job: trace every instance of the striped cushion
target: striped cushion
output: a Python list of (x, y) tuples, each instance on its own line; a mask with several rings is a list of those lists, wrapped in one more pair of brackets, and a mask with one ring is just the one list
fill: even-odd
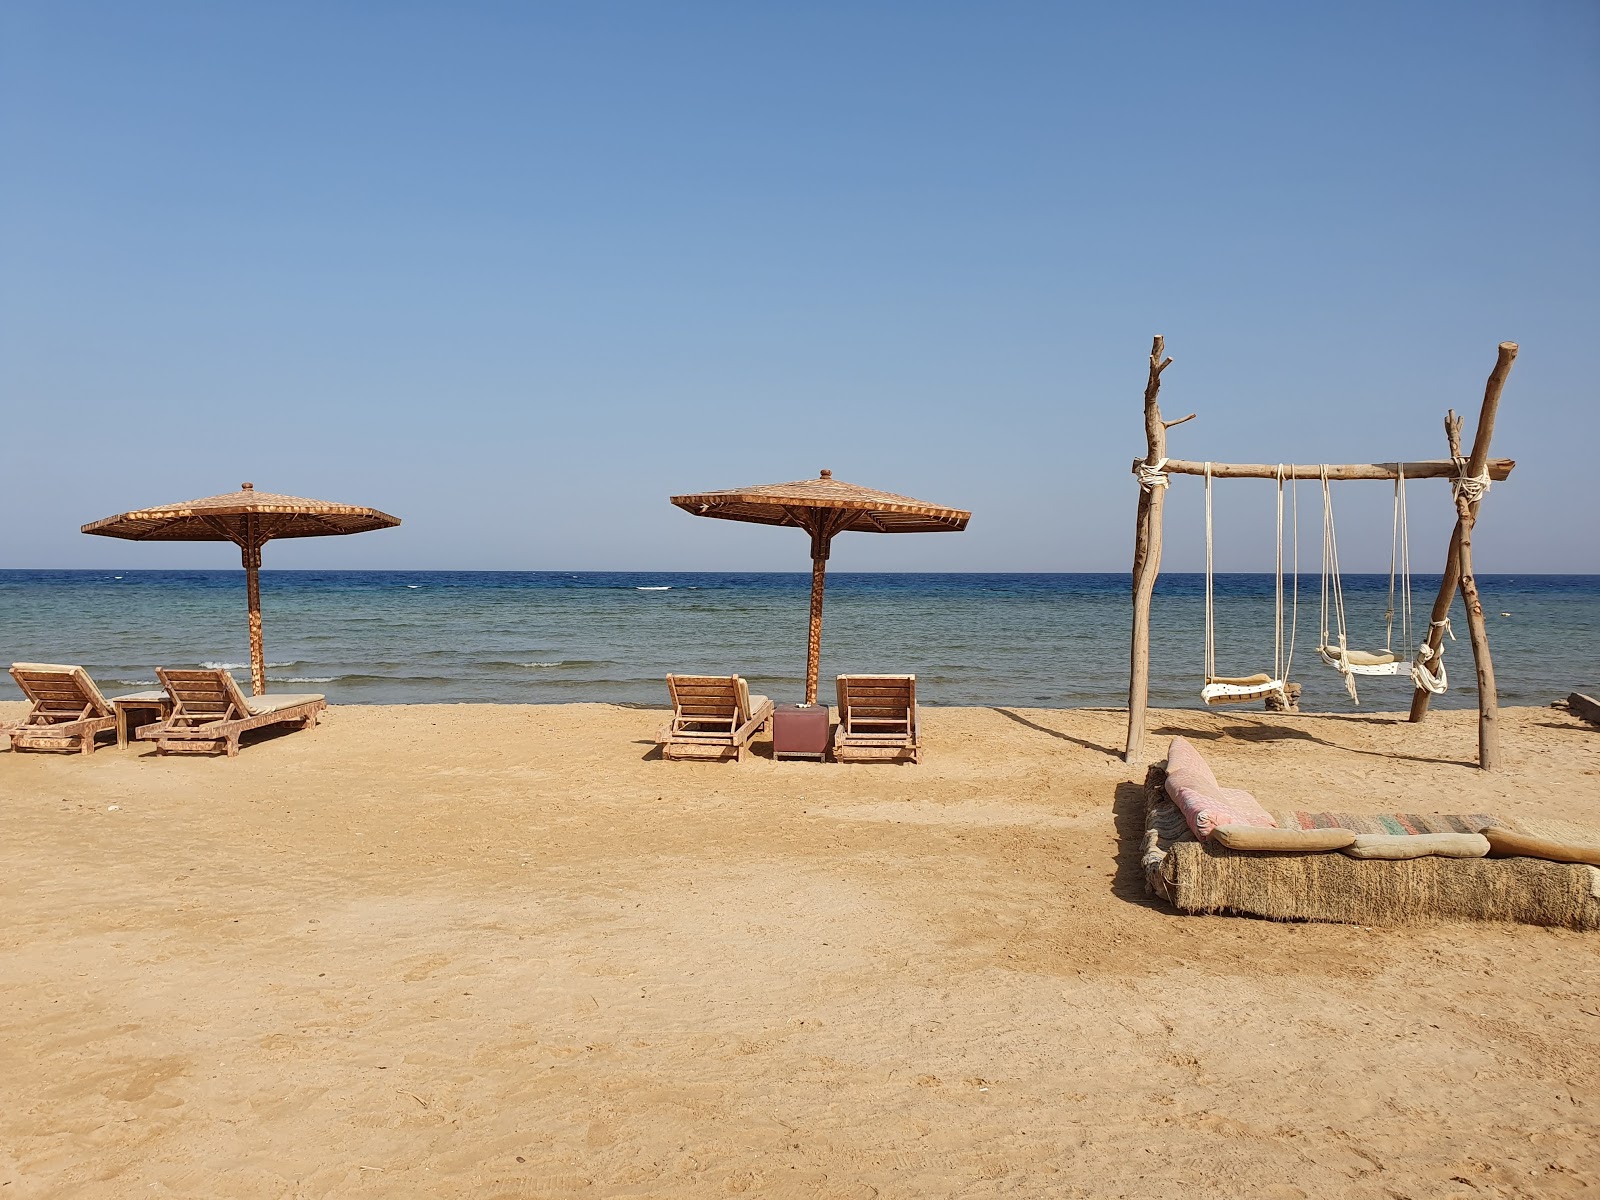
[(1168, 795), (1182, 813), (1197, 838), (1205, 841), (1216, 827), (1226, 825), (1245, 825), (1264, 828), (1276, 828), (1277, 822), (1248, 791), (1220, 787), (1210, 768), (1198, 751), (1185, 739), (1177, 737), (1170, 744), (1165, 787)]

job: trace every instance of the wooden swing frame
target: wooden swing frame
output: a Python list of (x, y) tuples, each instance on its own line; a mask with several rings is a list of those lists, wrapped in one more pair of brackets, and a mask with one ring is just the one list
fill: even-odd
[[(1143, 406), (1148, 455), (1133, 462), (1133, 473), (1141, 476), (1132, 577), (1133, 611), (1127, 734), (1124, 761), (1141, 762), (1149, 695), (1150, 621), (1154, 589), (1160, 565), (1166, 480), (1170, 475), (1206, 475), (1207, 463), (1167, 458), (1167, 430), (1197, 417), (1195, 412), (1173, 421), (1163, 421), (1158, 401), (1162, 375), (1173, 360), (1166, 356), (1163, 336), (1154, 336)], [(1473, 570), (1471, 536), (1483, 495), (1475, 488), (1453, 488), (1457, 516), (1426, 641), (1429, 663), (1437, 659), (1445, 633), (1444, 625), (1456, 591), (1460, 593), (1466, 614), (1477, 675), (1479, 718), (1478, 765), (1489, 772), (1499, 764), (1498, 700), (1483, 610)], [(1444, 420), (1450, 459), (1403, 463), (1407, 482), (1426, 478), (1506, 480), (1515, 465), (1514, 460), (1488, 457), (1500, 397), (1519, 348), (1515, 342), (1500, 343), (1497, 360), (1487, 382), (1470, 457), (1463, 461), (1461, 450), (1461, 418), (1451, 409)], [(1289, 479), (1365, 480), (1396, 480), (1400, 463), (1315, 465), (1212, 463), (1208, 465), (1213, 478)], [(1413, 691), (1409, 721), (1420, 722), (1427, 711), (1432, 694), (1420, 686)]]

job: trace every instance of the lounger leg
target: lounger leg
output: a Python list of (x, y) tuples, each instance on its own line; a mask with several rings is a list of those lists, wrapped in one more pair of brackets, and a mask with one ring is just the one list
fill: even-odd
[(94, 746), (94, 740), (95, 736), (93, 732), (86, 732), (80, 736), (80, 753), (86, 755), (92, 753)]
[(237, 733), (227, 737), (225, 744), (225, 752), (227, 757), (236, 757), (239, 751), (239, 739)]

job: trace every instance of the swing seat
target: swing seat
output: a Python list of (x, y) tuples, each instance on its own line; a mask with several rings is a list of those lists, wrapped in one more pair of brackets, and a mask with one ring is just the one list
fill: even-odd
[(1206, 704), (1215, 705), (1246, 702), (1284, 691), (1284, 680), (1276, 679), (1261, 671), (1253, 675), (1241, 677), (1209, 677), (1201, 691), (1201, 697)]
[(1389, 651), (1373, 652), (1347, 649), (1342, 656), (1337, 646), (1318, 646), (1318, 654), (1326, 664), (1340, 671), (1365, 676), (1388, 676), (1409, 674), (1411, 665)]

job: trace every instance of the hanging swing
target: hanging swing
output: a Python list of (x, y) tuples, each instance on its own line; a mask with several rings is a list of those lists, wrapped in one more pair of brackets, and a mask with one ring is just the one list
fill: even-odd
[[(1324, 663), (1340, 672), (1352, 701), (1359, 704), (1356, 677), (1409, 676), (1416, 687), (1438, 695), (1448, 687), (1441, 651), (1431, 652), (1426, 640), (1414, 651), (1408, 524), (1404, 464), (1397, 464), (1394, 492), (1391, 541), (1391, 558), (1383, 649), (1374, 651), (1350, 649), (1329, 480), (1325, 465), (1320, 472), (1323, 506), (1323, 556), (1318, 655)], [(1394, 649), (1397, 585), (1403, 653)], [(1330, 612), (1335, 628), (1330, 632)]]
[(1294, 593), (1291, 608), (1291, 629), (1286, 658), (1283, 633), (1284, 597), (1283, 546), (1285, 468), (1280, 464), (1277, 470), (1277, 530), (1275, 592), (1275, 652), (1273, 673), (1260, 672), (1246, 676), (1218, 676), (1215, 667), (1215, 648), (1212, 479), (1211, 462), (1206, 462), (1204, 472), (1206, 545), (1204, 652), (1205, 681), (1200, 696), (1209, 705), (1240, 703), (1275, 695), (1285, 699), (1286, 681), (1292, 661), (1298, 597), (1298, 527), (1297, 494), (1294, 506)]

